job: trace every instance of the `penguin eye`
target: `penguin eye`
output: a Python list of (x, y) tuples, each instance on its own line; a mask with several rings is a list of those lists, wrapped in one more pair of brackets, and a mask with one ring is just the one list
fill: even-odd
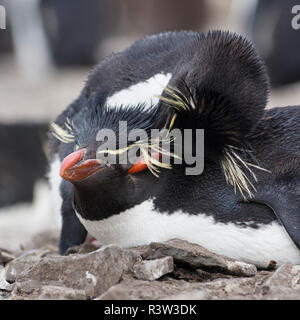
[[(146, 170), (148, 167), (148, 163), (146, 162), (144, 157), (143, 156), (138, 160), (137, 160), (135, 164), (128, 170), (128, 173), (131, 174), (137, 173)], [(155, 160), (161, 161), (161, 154), (157, 152), (151, 154), (152, 159), (157, 159)], [(151, 171), (151, 167), (152, 165), (150, 161), (149, 166), (150, 171)]]
[(146, 170), (147, 168), (148, 167), (146, 162), (145, 161), (144, 157), (141, 157), (128, 171), (129, 174), (132, 174), (140, 172)]

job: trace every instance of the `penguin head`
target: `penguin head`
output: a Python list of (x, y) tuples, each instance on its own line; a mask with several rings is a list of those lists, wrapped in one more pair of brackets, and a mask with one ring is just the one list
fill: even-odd
[[(139, 145), (140, 138), (136, 141), (125, 140), (126, 148), (121, 148), (121, 138), (125, 135), (124, 128), (119, 124), (126, 123), (126, 132), (132, 132), (132, 129), (142, 130), (147, 136), (153, 126), (158, 115), (157, 109), (145, 110), (144, 105), (132, 107), (128, 106), (110, 109), (105, 106), (96, 106), (84, 108), (72, 121), (66, 121), (64, 129), (54, 126), (55, 134), (59, 139), (69, 143), (61, 144), (66, 148), (64, 153), (68, 155), (63, 159), (60, 170), (60, 177), (73, 184), (73, 206), (82, 216), (91, 219), (102, 219), (125, 210), (145, 200), (158, 182), (157, 177), (148, 170), (148, 165), (140, 147), (132, 148)], [(154, 152), (150, 157), (159, 161), (159, 152)], [(115, 139), (108, 140), (106, 134), (112, 132)], [(129, 161), (130, 152), (135, 155), (134, 160)], [(103, 135), (100, 134), (104, 128)], [(149, 149), (148, 145), (144, 147)]]

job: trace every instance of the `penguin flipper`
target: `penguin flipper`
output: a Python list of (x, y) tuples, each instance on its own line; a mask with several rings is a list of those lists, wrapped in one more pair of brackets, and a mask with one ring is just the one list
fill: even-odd
[(77, 217), (72, 205), (72, 189), (69, 183), (64, 180), (61, 184), (61, 189), (63, 196), (63, 200), (61, 208), (62, 220), (62, 227), (60, 236), (59, 247), (59, 251), (61, 255), (64, 255), (69, 248), (73, 246), (80, 245), (85, 241), (87, 234), (86, 230)]
[(275, 169), (276, 178), (270, 184), (261, 187), (255, 195), (253, 200), (250, 201), (263, 203), (269, 206), (274, 212), (278, 219), (282, 224), (291, 238), (300, 250), (300, 157), (291, 157), (285, 161), (285, 164)]

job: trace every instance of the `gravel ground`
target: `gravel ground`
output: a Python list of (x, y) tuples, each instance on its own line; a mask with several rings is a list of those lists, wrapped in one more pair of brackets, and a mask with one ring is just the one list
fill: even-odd
[[(49, 234), (40, 235), (39, 242), (34, 242), (38, 249), (9, 252), (0, 248), (0, 300), (44, 300), (48, 299), (71, 300), (139, 300), (143, 299), (158, 300), (162, 299), (179, 300), (226, 300), (230, 299), (249, 300), (257, 300), (300, 299), (300, 266), (293, 265), (288, 263), (271, 270), (259, 270), (253, 265), (239, 261), (235, 261), (213, 253), (198, 245), (175, 239), (162, 243), (152, 243), (147, 246), (133, 248), (124, 250), (114, 245), (104, 246), (99, 249), (88, 243), (72, 248), (66, 256), (58, 256), (56, 243), (49, 244)], [(48, 242), (47, 246), (41, 246), (41, 239)]]

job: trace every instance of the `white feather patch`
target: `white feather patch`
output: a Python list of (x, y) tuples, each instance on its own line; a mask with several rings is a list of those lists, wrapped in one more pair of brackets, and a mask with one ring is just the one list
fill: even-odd
[(248, 227), (242, 227), (232, 223), (222, 223), (216, 222), (213, 218), (204, 214), (192, 215), (179, 211), (169, 215), (156, 212), (153, 208), (153, 202), (149, 200), (143, 203), (110, 218), (99, 221), (84, 220), (77, 212), (77, 215), (84, 226), (97, 240), (104, 244), (114, 244), (124, 247), (129, 247), (148, 244), (154, 241), (164, 241), (174, 238), (180, 238), (203, 246), (212, 251), (235, 259), (254, 264), (261, 267), (267, 267), (271, 260), (275, 260), (279, 265), (288, 262), (295, 264), (300, 264), (300, 252), (288, 235), (283, 227), (279, 223), (275, 222), (265, 225), (261, 225), (256, 229)]
[(167, 85), (172, 76), (170, 73), (166, 74), (161, 73), (155, 75), (147, 80), (133, 85), (127, 88), (122, 90), (115, 93), (111, 96), (107, 98), (106, 102), (107, 106), (111, 108), (115, 108), (122, 105), (127, 106), (135, 106), (144, 103), (146, 108), (147, 109), (159, 102), (159, 97)]
[(50, 165), (50, 169), (48, 175), (48, 179), (50, 184), (51, 190), (51, 201), (53, 214), (54, 214), (57, 227), (61, 228), (62, 222), (61, 215), (61, 211), (62, 199), (59, 188), (62, 181), (62, 179), (59, 174), (60, 169), (61, 165), (61, 162), (58, 155), (56, 153), (51, 164)]

